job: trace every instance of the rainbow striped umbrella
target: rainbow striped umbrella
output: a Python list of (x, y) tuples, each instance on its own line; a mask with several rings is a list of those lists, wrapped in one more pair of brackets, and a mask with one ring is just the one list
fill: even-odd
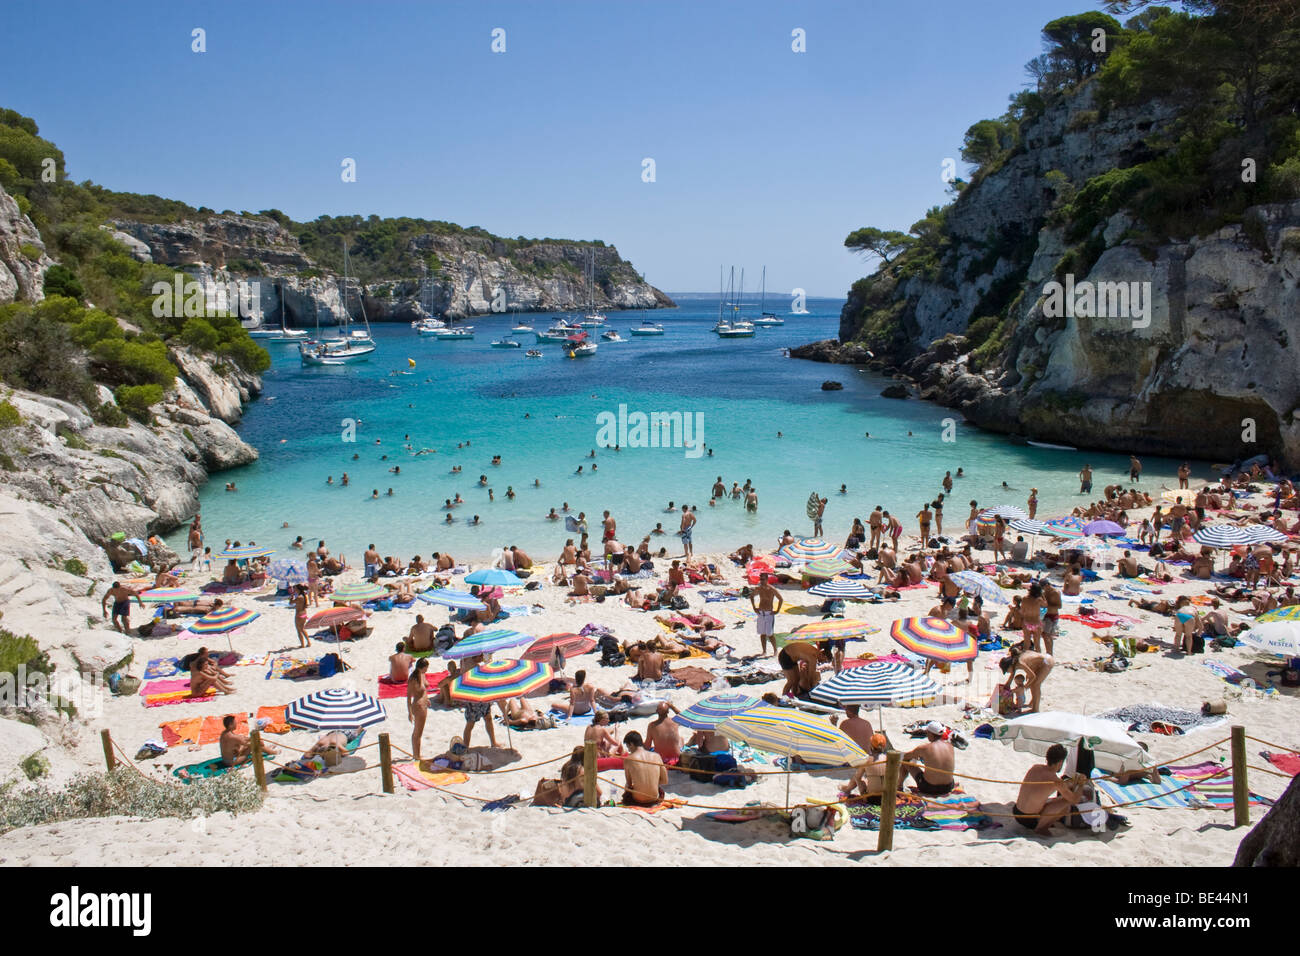
[(532, 644), (536, 638), (510, 629), (494, 629), (477, 633), (463, 639), (440, 655), (445, 659), (459, 659)]
[(362, 602), (382, 597), (387, 593), (386, 589), (379, 585), (364, 581), (356, 583), (342, 585), (334, 589), (328, 596), (330, 600), (339, 603)]
[(260, 613), (249, 609), (241, 609), (234, 607), (223, 607), (204, 616), (190, 625), (187, 630), (195, 634), (202, 635), (227, 633), (250, 623), (260, 617)]
[(304, 627), (308, 628), (327, 627), (336, 627), (347, 623), (365, 618), (365, 612), (359, 609), (351, 607), (336, 607), (320, 611), (313, 615), (305, 622)]
[(777, 552), (778, 556), (782, 557), (792, 562), (810, 562), (818, 559), (835, 557), (840, 554), (842, 548), (818, 538), (808, 537), (799, 539), (793, 543), (783, 547)]
[(803, 569), (802, 574), (807, 577), (812, 577), (828, 579), (841, 574), (854, 573), (857, 569), (846, 562), (837, 558), (823, 558), (808, 563)]
[(914, 617), (894, 621), (889, 629), (893, 639), (907, 650), (926, 658), (944, 662), (960, 662), (973, 660), (977, 656), (978, 650), (975, 638), (967, 631), (942, 618), (928, 617)]
[(695, 703), (672, 718), (674, 722), (693, 730), (712, 730), (722, 721), (728, 718), (755, 708), (761, 703), (760, 699), (737, 693), (725, 693), (711, 696)]
[(521, 696), (549, 684), (553, 674), (552, 669), (548, 663), (525, 660), (503, 659), (481, 664), (458, 676), (451, 684), (450, 695), (453, 699), (464, 702), (488, 703)]
[(1286, 620), (1289, 621), (1296, 621), (1300, 620), (1300, 605), (1290, 605), (1292, 606), (1280, 607), (1262, 614), (1256, 618), (1257, 623), (1263, 623)]
[(813, 700), (835, 706), (845, 705), (911, 707), (929, 705), (942, 691), (935, 681), (908, 665), (895, 662), (871, 661), (846, 669), (815, 687), (809, 695)]
[(593, 639), (580, 634), (568, 632), (550, 634), (539, 639), (529, 647), (523, 656), (525, 660), (549, 662), (557, 648), (564, 654), (565, 659), (590, 652), (597, 646), (597, 642)]
[(228, 548), (218, 553), (217, 557), (226, 558), (243, 559), (265, 557), (275, 553), (275, 549), (252, 545)]
[(145, 603), (171, 603), (197, 600), (202, 596), (200, 592), (194, 589), (185, 587), (176, 587), (172, 588), (158, 588), (142, 591), (139, 595), (141, 601)]
[(716, 725), (717, 732), (763, 751), (797, 758), (807, 763), (831, 767), (847, 764), (855, 766), (868, 762), (870, 758), (860, 746), (840, 730), (822, 719), (791, 708), (772, 706), (759, 706), (729, 717)]
[(814, 643), (829, 640), (861, 638), (879, 631), (880, 629), (863, 621), (838, 619), (828, 619), (812, 622), (795, 628), (790, 634), (791, 639)]

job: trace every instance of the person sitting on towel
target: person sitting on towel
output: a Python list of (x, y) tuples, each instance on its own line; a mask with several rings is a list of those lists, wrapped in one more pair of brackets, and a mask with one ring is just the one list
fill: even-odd
[(1014, 818), (1024, 828), (1041, 835), (1047, 834), (1053, 824), (1068, 816), (1083, 798), (1082, 779), (1067, 779), (1059, 776), (1069, 752), (1062, 744), (1053, 744), (1046, 752), (1044, 763), (1031, 767), (1024, 779), (1013, 807)]
[(668, 771), (659, 755), (645, 748), (641, 735), (634, 730), (625, 735), (623, 742), (628, 754), (624, 762), (624, 769), (626, 780), (626, 790), (623, 796), (623, 802), (648, 806), (656, 804), (663, 800), (665, 794), (664, 787), (668, 781)]
[(952, 743), (944, 739), (945, 727), (937, 721), (930, 721), (925, 728), (927, 742), (904, 754), (902, 759), (906, 763), (922, 762), (924, 767), (910, 767), (909, 772), (914, 778), (918, 792), (923, 795), (944, 795), (951, 792), (955, 782), (952, 773), (955, 766), (955, 753)]
[[(852, 793), (855, 788), (870, 803), (879, 803), (883, 792), (886, 767), (885, 755), (888, 749), (888, 742), (884, 733), (873, 733), (866, 748), (873, 761), (858, 768), (849, 783), (845, 788), (845, 793)], [(907, 780), (907, 773), (899, 774), (898, 789), (902, 790)]]

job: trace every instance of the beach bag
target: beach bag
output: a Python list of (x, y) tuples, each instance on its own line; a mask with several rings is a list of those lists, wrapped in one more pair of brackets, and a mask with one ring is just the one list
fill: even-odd
[(1199, 633), (1192, 636), (1191, 654), (1205, 654), (1205, 640), (1204, 635)]
[(560, 784), (559, 779), (543, 779), (538, 782), (532, 802), (534, 806), (553, 807), (561, 807)]
[(687, 610), (689, 605), (686, 599), (679, 595), (673, 597), (669, 603), (669, 608), (676, 610)]
[(319, 676), (324, 677), (329, 677), (333, 676), (341, 670), (340, 666), (340, 660), (337, 654), (333, 653), (329, 653), (319, 659)]

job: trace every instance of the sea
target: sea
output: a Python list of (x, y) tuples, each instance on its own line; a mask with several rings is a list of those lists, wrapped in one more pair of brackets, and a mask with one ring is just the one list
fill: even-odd
[[(585, 514), (593, 540), (599, 541), (602, 512), (612, 512), (620, 541), (635, 544), (659, 526), (651, 545), (679, 552), (680, 507), (699, 507), (693, 541), (696, 551), (725, 552), (747, 543), (769, 549), (785, 529), (811, 535), (806, 503), (814, 491), (827, 498), (825, 534), (839, 541), (878, 504), (902, 518), (906, 534), (916, 533), (916, 513), (939, 493), (945, 471), (964, 473), (945, 500), (945, 529), (959, 529), (972, 502), (1025, 506), (1031, 487), (1038, 487), (1040, 518), (1062, 514), (1090, 498), (1079, 494), (1078, 470), (1087, 462), (1094, 468), (1094, 499), (1106, 484), (1127, 479), (1127, 455), (1039, 448), (967, 425), (956, 411), (920, 401), (881, 398), (889, 378), (866, 370), (790, 359), (787, 348), (836, 335), (842, 299), (806, 299), (806, 314), (780, 313), (785, 325), (760, 329), (752, 339), (721, 339), (711, 330), (719, 316), (718, 294), (681, 295), (678, 309), (608, 313), (608, 326), (628, 341), (599, 343), (596, 355), (569, 359), (561, 347), (521, 333), (519, 350), (490, 347), (521, 322), (543, 331), (556, 316), (537, 314), (476, 316), (472, 341), (446, 341), (420, 336), (407, 325), (374, 325), (377, 348), (368, 361), (350, 366), (303, 368), (295, 345), (269, 343), (273, 361), (261, 397), (248, 406), (238, 432), (261, 453), (256, 463), (215, 475), (199, 493), (206, 542), (218, 552), (226, 538), (274, 547), (283, 553), (297, 536), (358, 561), (367, 544), (402, 558), (448, 551), (458, 561), (483, 561), (500, 548), (516, 544), (537, 560), (551, 560), (573, 533), (547, 513)], [(1143, 457), (1143, 490), (1176, 487), (1177, 460)], [(711, 488), (719, 477), (726, 487), (751, 482), (759, 499), (755, 512), (729, 496), (709, 505)], [(663, 337), (631, 337), (644, 318), (664, 325)], [(653, 429), (637, 428), (638, 415), (665, 415), (670, 426)], [(742, 316), (758, 316), (758, 299), (741, 303)], [(1208, 463), (1192, 462), (1194, 477), (1208, 476)], [(182, 528), (168, 542), (185, 554)], [(841, 382), (841, 390), (823, 391), (826, 380)]]

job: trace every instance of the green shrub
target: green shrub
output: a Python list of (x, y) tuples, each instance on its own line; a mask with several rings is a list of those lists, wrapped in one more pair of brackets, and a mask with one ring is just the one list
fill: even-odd
[(972, 348), (977, 348), (985, 342), (998, 327), (1001, 321), (1000, 316), (992, 315), (973, 319), (969, 324), (966, 332), (966, 336)]
[[(128, 417), (119, 407), (112, 402), (105, 401), (95, 406), (92, 413), (96, 422), (107, 427), (126, 427), (128, 423)], [(101, 449), (99, 454), (109, 457), (123, 457), (108, 449)]]
[(119, 408), (128, 416), (144, 423), (152, 423), (151, 407), (163, 399), (163, 389), (155, 384), (145, 384), (143, 385), (124, 385), (117, 388), (114, 393)]
[(80, 301), (84, 299), (86, 294), (82, 284), (72, 270), (60, 264), (55, 264), (45, 272), (43, 287), (46, 296), (63, 296)]
[(63, 562), (63, 570), (68, 573), (80, 577), (85, 577), (88, 573), (88, 568), (82, 561), (76, 558), (70, 558)]
[(195, 350), (212, 352), (217, 349), (221, 341), (220, 333), (205, 319), (195, 317), (187, 320), (180, 337), (182, 342), (187, 346)]
[(0, 429), (5, 429), (15, 427), (22, 424), (22, 417), (16, 406), (11, 402), (7, 400), (0, 400)]
[(179, 373), (168, 357), (165, 344), (159, 340), (148, 341), (138, 338), (134, 340), (110, 339), (98, 341), (90, 350), (92, 361), (107, 382), (113, 384), (170, 386)]
[(33, 753), (20, 762), (19, 767), (24, 773), (28, 780), (35, 780), (48, 774), (50, 767), (48, 760), (38, 753)]
[(29, 260), (35, 262), (39, 261), (42, 255), (42, 251), (35, 245), (28, 243), (24, 243), (19, 246), (19, 250), (22, 255)]
[(90, 446), (78, 433), (65, 423), (61, 423), (56, 426), (56, 434), (63, 439), (67, 447), (80, 450), (88, 450)]
[(16, 464), (11, 456), (4, 452), (0, 452), (0, 469), (10, 472), (14, 472), (18, 470)]
[(37, 672), (49, 675), (54, 669), (45, 652), (41, 651), (36, 640), (27, 635), (18, 636), (6, 630), (0, 629), (0, 673), (7, 673), (16, 676), (20, 667), (24, 667), (28, 673)]

